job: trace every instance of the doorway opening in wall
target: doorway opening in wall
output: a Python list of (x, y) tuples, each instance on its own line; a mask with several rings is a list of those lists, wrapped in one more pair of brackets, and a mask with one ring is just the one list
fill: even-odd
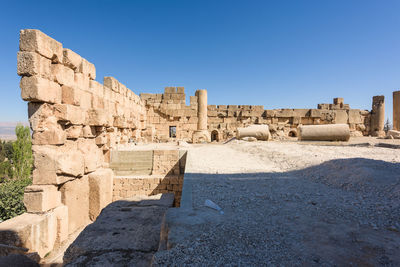
[(170, 126), (169, 129), (169, 137), (172, 138), (176, 138), (176, 126)]
[(215, 141), (218, 142), (219, 140), (219, 135), (217, 130), (213, 130), (211, 133), (211, 142)]
[(289, 130), (288, 136), (291, 137), (297, 137), (297, 131), (295, 130), (291, 130), (290, 132)]

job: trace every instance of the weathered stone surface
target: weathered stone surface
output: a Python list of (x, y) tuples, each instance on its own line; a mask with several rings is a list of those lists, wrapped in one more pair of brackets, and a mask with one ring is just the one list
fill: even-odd
[(63, 49), (63, 64), (73, 70), (77, 70), (78, 68), (81, 64), (82, 60), (81, 56), (69, 49), (65, 49), (67, 48)]
[(89, 217), (89, 189), (88, 176), (83, 176), (82, 178), (76, 179), (68, 182), (62, 185), (60, 189), (62, 196), (62, 203), (68, 207), (68, 230), (69, 234), (73, 233), (79, 229), (85, 226), (90, 222)]
[(69, 122), (76, 125), (84, 124), (84, 123), (86, 119), (85, 112), (83, 112), (81, 108), (73, 105), (65, 104), (57, 104), (55, 105), (54, 106), (54, 113), (58, 120), (63, 121)]
[(116, 78), (110, 77), (104, 77), (103, 82), (104, 86), (108, 87), (110, 89), (115, 92), (119, 92), (119, 84), (118, 80), (114, 79)]
[(363, 120), (361, 115), (360, 110), (354, 109), (350, 110), (349, 110), (348, 116), (349, 114), (349, 121), (347, 122), (352, 123), (357, 123), (355, 124), (363, 123)]
[(82, 73), (74, 73), (74, 80), (75, 86), (83, 90), (88, 90), (89, 88), (90, 81), (89, 76), (86, 75)]
[(346, 110), (336, 110), (335, 113), (335, 123), (338, 124), (347, 124), (348, 122), (348, 115)]
[(329, 124), (327, 125), (303, 125), (298, 128), (299, 132), (299, 140), (320, 141), (348, 141), (350, 137), (350, 132), (348, 124)]
[(33, 132), (33, 138), (32, 143), (36, 145), (43, 145), (50, 144), (55, 145), (64, 144), (66, 136), (62, 126), (58, 123), (58, 119), (54, 115), (53, 107), (46, 103), (35, 103), (31, 102), (28, 106), (28, 112), (30, 125)]
[(39, 214), (25, 213), (4, 222), (0, 224), (0, 243), (15, 246), (28, 248), (30, 252), (37, 252), (42, 258), (53, 249), (57, 235), (57, 221), (54, 212), (47, 212), (49, 213)]
[(23, 51), (36, 52), (47, 58), (52, 59), (53, 62), (63, 62), (63, 48), (61, 43), (51, 38), (42, 32), (38, 30), (32, 29), (20, 30), (20, 50)]
[(75, 139), (79, 138), (83, 136), (82, 129), (83, 128), (82, 125), (72, 125), (66, 128), (66, 134), (68, 139)]
[(385, 134), (384, 130), (385, 116), (385, 107), (384, 96), (374, 96), (373, 99), (371, 115), (371, 122), (370, 127), (371, 125), (370, 133), (371, 135), (376, 136), (383, 137)]
[(34, 131), (32, 135), (32, 144), (35, 145), (61, 145), (65, 143), (66, 137), (66, 133), (63, 131), (61, 126), (57, 124), (56, 126), (55, 124), (55, 128), (48, 129), (41, 131)]
[[(102, 254), (109, 255), (115, 255), (110, 253), (116, 253), (116, 258), (111, 261), (125, 266), (133, 265), (137, 266), (139, 262), (146, 266), (150, 264), (151, 260), (151, 255), (157, 251), (160, 238), (161, 225), (164, 214), (168, 207), (158, 204), (157, 200), (153, 200), (149, 206), (138, 206), (141, 200), (145, 200), (147, 197), (140, 199), (126, 199), (114, 202), (106, 207), (97, 218), (95, 222), (86, 227), (74, 242), (70, 246), (67, 250), (64, 256), (64, 263), (73, 265), (82, 262), (93, 262), (92, 259), (100, 259), (96, 255)], [(111, 259), (100, 258), (106, 262), (110, 262)], [(120, 256), (123, 251), (129, 256)], [(138, 251), (149, 256), (138, 255)], [(143, 256), (146, 260), (142, 262)], [(128, 227), (126, 222), (129, 222)]]
[(400, 130), (400, 91), (394, 91), (393, 94), (393, 130)]
[(267, 141), (271, 138), (271, 136), (268, 125), (252, 125), (245, 128), (238, 128), (237, 131), (237, 138), (240, 139), (246, 137), (254, 137), (258, 140), (262, 140)]
[(61, 204), (61, 194), (56, 186), (52, 185), (32, 185), (25, 188), (24, 197), (24, 204), (28, 212), (35, 213), (40, 213), (45, 212), (57, 207)]
[(64, 149), (57, 149), (57, 147), (51, 146), (33, 146), (34, 157), (34, 161), (33, 182), (35, 184), (58, 184), (61, 182), (65, 181), (65, 178), (60, 178), (58, 175), (74, 176), (75, 177), (83, 175), (84, 169), (84, 164), (83, 157), (81, 152), (77, 150), (73, 150), (68, 148)]
[(84, 165), (84, 172), (87, 173), (92, 172), (101, 166), (102, 158), (102, 154), (101, 150), (97, 147), (95, 140), (96, 139), (79, 139), (78, 142), (78, 150), (82, 152)]
[(89, 179), (89, 216), (91, 220), (95, 220), (100, 213), (102, 209), (112, 202), (113, 192), (113, 171), (110, 169), (97, 169), (96, 171), (91, 173), (88, 175)]
[(108, 113), (103, 109), (91, 109), (89, 110), (88, 111), (88, 124), (92, 126), (105, 126), (109, 125), (108, 120)]
[(52, 117), (56, 118), (52, 115), (54, 115), (52, 105), (45, 103), (39, 103), (31, 102), (29, 103), (28, 104), (28, 115), (31, 127), (32, 130), (37, 131), (43, 130), (46, 126), (42, 124), (49, 118)]
[(21, 78), (20, 86), (21, 88), (21, 97), (26, 101), (38, 102), (57, 103), (61, 103), (61, 89), (60, 85), (56, 83), (40, 77), (36, 75), (37, 76), (25, 76)]
[(400, 131), (394, 130), (389, 130), (387, 133), (387, 137), (393, 137), (395, 139), (400, 139)]
[(61, 89), (62, 89), (62, 103), (65, 104), (69, 104), (79, 106), (80, 104), (80, 100), (81, 96), (80, 89), (76, 88), (77, 87), (72, 87), (64, 85), (63, 85)]
[(61, 85), (72, 86), (74, 85), (74, 71), (71, 69), (61, 64), (52, 64), (51, 67), (51, 71), (53, 79), (53, 80)]
[(19, 51), (17, 57), (17, 71), (18, 75), (23, 76), (31, 76), (38, 75), (46, 79), (51, 79), (51, 60), (44, 57), (34, 52), (29, 52)]
[[(60, 205), (60, 206), (54, 209), (53, 211), (56, 217), (57, 223), (57, 236), (56, 241), (60, 242), (59, 243), (63, 242), (68, 239), (68, 233), (69, 235), (68, 228), (68, 207), (64, 205)], [(61, 191), (60, 194), (61, 196)]]
[(81, 91), (80, 94), (80, 106), (84, 109), (91, 109), (92, 107), (92, 94), (89, 92), (85, 91)]
[(90, 79), (94, 80), (96, 77), (96, 70), (94, 64), (90, 63), (90, 62), (83, 58), (78, 68), (78, 72), (85, 74), (87, 77), (88, 75)]

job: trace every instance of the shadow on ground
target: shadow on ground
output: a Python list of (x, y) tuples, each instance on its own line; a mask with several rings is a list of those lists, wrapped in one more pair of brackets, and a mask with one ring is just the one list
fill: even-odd
[[(184, 190), (191, 191), (192, 210), (171, 209), (167, 212), (166, 223), (169, 234), (165, 247), (169, 249), (155, 253), (153, 265), (158, 266), (206, 266), (238, 265), (249, 266), (341, 266), (345, 265), (368, 266), (400, 266), (400, 260), (400, 170), (400, 164), (362, 158), (350, 158), (333, 160), (299, 170), (285, 172), (263, 173), (211, 174), (186, 173)], [(224, 215), (203, 205), (206, 199), (210, 199), (223, 209)]]
[(63, 258), (65, 266), (149, 266), (154, 253), (157, 251), (160, 238), (160, 231), (163, 217), (167, 209), (172, 206), (174, 199), (173, 194), (163, 194), (160, 199), (156, 199), (161, 195), (148, 197), (136, 197), (129, 199), (117, 201), (112, 203), (102, 210), (96, 221), (86, 227), (72, 244), (68, 248)]

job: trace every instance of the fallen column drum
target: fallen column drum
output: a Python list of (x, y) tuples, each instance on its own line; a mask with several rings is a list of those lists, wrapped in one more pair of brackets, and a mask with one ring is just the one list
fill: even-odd
[(245, 137), (254, 137), (258, 140), (262, 140), (266, 141), (269, 140), (271, 135), (269, 129), (268, 125), (253, 125), (243, 128), (237, 128), (237, 139), (241, 139)]
[(304, 125), (298, 127), (299, 133), (299, 140), (308, 141), (348, 141), (350, 137), (350, 130), (348, 124), (329, 124), (325, 125)]

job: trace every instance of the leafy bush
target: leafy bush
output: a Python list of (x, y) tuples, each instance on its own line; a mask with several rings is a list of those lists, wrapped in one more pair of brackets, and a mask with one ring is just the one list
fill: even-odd
[(30, 177), (31, 175), (33, 161), (32, 150), (32, 145), (31, 140), (30, 131), (29, 127), (25, 127), (21, 125), (16, 125), (15, 132), (17, 137), (16, 141), (12, 143), (13, 151), (12, 159), (14, 167), (13, 170), (13, 177), (23, 179)]
[(4, 182), (0, 184), (0, 220), (6, 220), (21, 214), (25, 212), (25, 208), (23, 203), (23, 199), (24, 191), (25, 187), (31, 184), (31, 178), (25, 178), (23, 179), (9, 180)]
[(6, 179), (12, 177), (13, 170), (12, 169), (12, 164), (8, 161), (3, 161), (5, 162), (0, 162), (0, 182), (4, 182), (2, 181)]
[(31, 184), (31, 176), (33, 161), (31, 140), (29, 127), (25, 127), (21, 125), (17, 125), (15, 131), (17, 137), (16, 141), (0, 141), (0, 221), (6, 220), (21, 214), (25, 212), (25, 208), (23, 202), (24, 188)]

